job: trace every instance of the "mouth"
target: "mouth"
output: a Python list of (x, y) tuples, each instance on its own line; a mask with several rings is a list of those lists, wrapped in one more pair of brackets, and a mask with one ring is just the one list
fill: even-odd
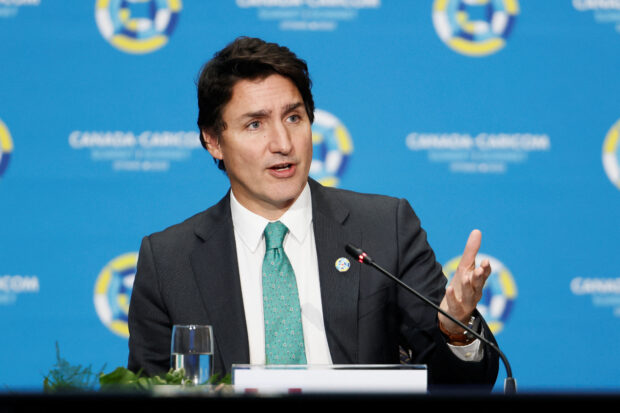
[(293, 165), (294, 164), (288, 163), (282, 163), (270, 167), (269, 169), (280, 172), (281, 171), (285, 171), (290, 169)]
[(283, 163), (274, 164), (268, 168), (272, 176), (279, 179), (290, 178), (295, 175), (296, 167), (296, 163), (281, 162)]

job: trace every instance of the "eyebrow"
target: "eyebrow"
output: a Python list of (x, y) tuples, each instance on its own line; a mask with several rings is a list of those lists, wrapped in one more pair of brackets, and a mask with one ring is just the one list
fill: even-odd
[[(265, 117), (269, 115), (272, 111), (262, 110), (258, 110), (260, 111), (250, 112), (246, 113), (240, 116), (239, 119), (252, 118), (256, 118)], [(303, 102), (297, 102), (288, 104), (283, 107), (283, 115), (293, 111), (302, 106), (303, 106)]]
[(283, 113), (285, 114), (295, 110), (300, 107), (303, 106), (303, 102), (295, 102), (297, 103), (292, 103), (285, 106), (284, 109)]

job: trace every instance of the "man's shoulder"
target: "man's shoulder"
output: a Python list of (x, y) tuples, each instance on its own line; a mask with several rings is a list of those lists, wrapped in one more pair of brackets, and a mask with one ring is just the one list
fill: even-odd
[(399, 198), (392, 196), (383, 194), (371, 193), (360, 192), (347, 189), (331, 187), (322, 187), (325, 192), (330, 196), (334, 196), (340, 199), (346, 200), (368, 202), (387, 202), (391, 203), (398, 202)]
[(346, 189), (322, 186), (318, 185), (315, 190), (320, 194), (320, 201), (327, 200), (332, 203), (339, 203), (343, 206), (352, 211), (357, 211), (370, 209), (373, 210), (391, 210), (397, 208), (402, 199), (393, 196), (382, 194), (360, 192)]
[(210, 231), (212, 231), (216, 225), (226, 223), (226, 216), (230, 217), (228, 195), (216, 204), (207, 209), (185, 219), (162, 230), (152, 233), (148, 236), (152, 242), (159, 243), (163, 242), (168, 243), (182, 243), (193, 242), (197, 237), (203, 239), (209, 236)]
[(185, 219), (182, 221), (150, 234), (149, 237), (154, 238), (172, 238), (176, 237), (180, 235), (185, 235), (189, 232), (193, 232), (194, 228), (202, 221), (204, 216), (208, 212), (205, 210)]

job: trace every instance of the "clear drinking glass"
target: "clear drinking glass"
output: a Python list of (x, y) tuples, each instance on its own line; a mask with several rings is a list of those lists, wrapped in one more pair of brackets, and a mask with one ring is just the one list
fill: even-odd
[(184, 369), (186, 377), (192, 381), (195, 385), (206, 384), (212, 374), (213, 336), (212, 327), (207, 325), (174, 325), (172, 330), (171, 349), (171, 367), (176, 370), (180, 369)]

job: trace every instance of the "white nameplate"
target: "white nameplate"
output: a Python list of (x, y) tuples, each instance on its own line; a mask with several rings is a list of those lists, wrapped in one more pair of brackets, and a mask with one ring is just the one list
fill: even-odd
[(425, 393), (427, 389), (427, 373), (426, 366), (420, 365), (348, 365), (314, 366), (233, 365), (233, 385), (235, 392), (240, 393), (337, 393)]

